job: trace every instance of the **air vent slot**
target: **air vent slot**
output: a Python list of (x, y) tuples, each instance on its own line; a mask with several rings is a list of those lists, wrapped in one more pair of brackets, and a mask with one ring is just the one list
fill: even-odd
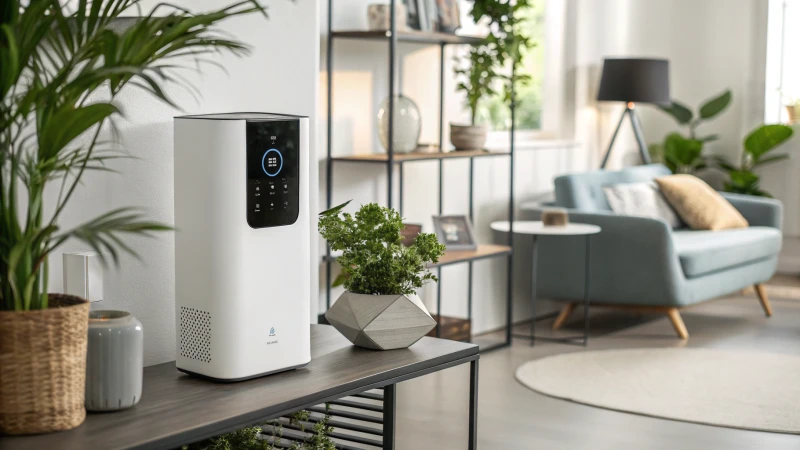
[(207, 363), (211, 363), (211, 316), (209, 312), (187, 307), (181, 307), (180, 314), (180, 355), (184, 357)]

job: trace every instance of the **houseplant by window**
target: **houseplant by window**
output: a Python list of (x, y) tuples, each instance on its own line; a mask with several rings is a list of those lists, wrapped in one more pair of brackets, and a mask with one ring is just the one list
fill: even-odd
[(729, 179), (725, 183), (724, 189), (729, 192), (766, 197), (773, 197), (770, 193), (762, 189), (760, 185), (760, 175), (755, 172), (758, 167), (782, 161), (790, 157), (785, 154), (769, 156), (766, 155), (791, 138), (793, 134), (793, 129), (787, 125), (774, 124), (772, 125), (763, 125), (755, 129), (744, 139), (743, 146), (744, 147), (739, 164), (735, 164), (724, 157), (715, 157), (718, 167), (727, 173)]
[(793, 124), (800, 123), (800, 97), (792, 97), (786, 96), (784, 101), (784, 105), (786, 109), (787, 113), (787, 124)]
[(403, 245), (401, 231), (404, 227), (402, 218), (396, 210), (372, 203), (364, 205), (353, 215), (341, 212), (348, 202), (320, 214), (318, 229), (333, 251), (343, 251), (338, 260), (346, 277), (343, 284), (346, 290), (326, 313), (326, 320), (355, 345), (372, 349), (385, 350), (408, 347), (421, 338), (435, 326), (435, 322), (416, 293), (426, 282), (438, 280), (427, 269), (428, 263), (437, 263), (445, 248), (432, 233), (420, 233), (409, 247)]
[[(4, 0), (0, 9), (0, 203), (0, 419), (0, 432), (11, 434), (39, 433), (74, 428), (84, 420), (84, 385), (89, 304), (83, 299), (48, 293), (48, 257), (68, 239), (76, 239), (117, 263), (121, 252), (135, 253), (122, 239), (126, 235), (168, 230), (167, 226), (146, 219), (140, 211), (130, 208), (116, 209), (73, 228), (61, 228), (59, 219), (86, 172), (109, 170), (105, 165), (110, 159), (125, 156), (113, 143), (113, 123), (121, 114), (113, 101), (118, 94), (135, 86), (174, 106), (166, 94), (165, 85), (174, 82), (190, 88), (177, 72), (183, 62), (202, 62), (204, 55), (224, 50), (243, 55), (247, 48), (224, 35), (214, 26), (228, 17), (264, 10), (257, 3), (248, 0), (208, 14), (194, 15), (188, 11), (164, 5), (157, 6), (159, 18), (152, 14), (129, 21), (124, 31), (115, 31), (111, 23), (125, 12), (138, 14), (138, 0), (80, 0), (69, 2)], [(44, 195), (51, 190), (58, 195)]]
[(651, 144), (648, 148), (653, 161), (663, 163), (674, 173), (693, 173), (709, 166), (703, 152), (705, 143), (717, 140), (718, 136), (713, 134), (701, 136), (698, 133), (698, 127), (705, 122), (717, 116), (727, 108), (732, 100), (732, 94), (730, 90), (726, 90), (721, 94), (704, 102), (700, 107), (696, 115), (690, 108), (677, 101), (673, 101), (670, 105), (658, 107), (669, 115), (680, 125), (688, 128), (688, 137), (676, 131), (666, 136), (662, 144)]
[(515, 2), (507, 2), (496, 0), (476, 0), (473, 4), (470, 14), (475, 22), (485, 22), (490, 31), (483, 43), (472, 48), (467, 57), (462, 60), (457, 59), (454, 71), (459, 80), (456, 89), (465, 92), (467, 106), (471, 115), (471, 123), (467, 125), (451, 123), (451, 141), (457, 150), (482, 149), (485, 143), (488, 129), (487, 125), (477, 123), (478, 111), (481, 102), (485, 102), (498, 93), (497, 85), (502, 82), (504, 104), (511, 105), (514, 101), (512, 85), (516, 88), (530, 80), (530, 75), (520, 73), (519, 69), (524, 51), (534, 44), (526, 32), (526, 17), (522, 12), (530, 7), (530, 0), (519, 0)]

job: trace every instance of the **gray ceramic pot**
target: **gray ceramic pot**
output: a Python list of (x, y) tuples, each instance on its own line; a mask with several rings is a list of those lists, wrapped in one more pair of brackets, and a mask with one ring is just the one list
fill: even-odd
[(91, 311), (88, 335), (87, 368), (85, 392), (85, 408), (90, 411), (113, 411), (131, 407), (138, 403), (141, 397), (143, 369), (143, 332), (141, 323), (126, 311)]
[(462, 125), (450, 123), (450, 139), (456, 150), (483, 150), (486, 142), (488, 130), (487, 125)]

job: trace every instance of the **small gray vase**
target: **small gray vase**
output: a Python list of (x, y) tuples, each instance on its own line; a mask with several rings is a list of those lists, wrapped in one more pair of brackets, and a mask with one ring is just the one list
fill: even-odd
[(141, 322), (128, 312), (105, 310), (105, 311), (90, 311), (89, 323), (85, 394), (85, 406), (88, 411), (112, 411), (125, 409), (136, 405), (141, 399), (143, 370), (143, 331)]

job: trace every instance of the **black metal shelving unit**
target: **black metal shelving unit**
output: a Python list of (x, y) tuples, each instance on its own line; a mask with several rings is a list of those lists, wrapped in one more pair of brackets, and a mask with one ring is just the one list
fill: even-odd
[[(392, 208), (396, 165), (398, 170), (399, 186), (398, 211), (403, 215), (403, 168), (405, 164), (420, 161), (438, 161), (438, 215), (443, 213), (443, 173), (445, 160), (469, 158), (469, 217), (474, 223), (474, 195), (473, 182), (475, 161), (491, 157), (506, 157), (510, 159), (509, 178), (508, 218), (513, 227), (514, 213), (514, 139), (515, 105), (512, 85), (510, 145), (507, 152), (489, 152), (484, 150), (444, 152), (444, 112), (445, 48), (449, 45), (477, 45), (483, 42), (483, 38), (436, 32), (426, 32), (415, 30), (397, 30), (396, 0), (390, 0), (391, 16), (389, 31), (377, 31), (333, 30), (333, 0), (328, 0), (327, 73), (327, 149), (326, 172), (326, 205), (329, 210), (333, 205), (333, 163), (352, 163), (385, 164), (387, 173), (387, 206)], [(351, 39), (378, 42), (388, 46), (389, 83), (388, 128), (388, 148), (386, 153), (334, 157), (332, 153), (333, 138), (333, 64), (334, 42), (338, 39)], [(440, 49), (439, 106), (439, 152), (433, 153), (395, 154), (393, 146), (394, 128), (393, 120), (397, 58), (397, 48), (399, 41), (425, 45), (437, 45)], [(441, 267), (461, 263), (468, 263), (468, 296), (467, 301), (468, 321), (472, 321), (473, 279), (473, 262), (481, 259), (507, 257), (506, 317), (505, 342), (481, 347), (482, 352), (492, 350), (510, 345), (512, 340), (513, 312), (512, 298), (513, 286), (512, 229), (508, 234), (508, 245), (480, 245), (476, 251), (448, 251), (436, 266), (440, 281), (437, 285), (437, 316), (441, 316)], [(328, 245), (324, 260), (326, 267), (326, 309), (331, 307), (331, 273), (334, 260)], [(440, 336), (442, 322), (437, 320), (436, 337)]]

